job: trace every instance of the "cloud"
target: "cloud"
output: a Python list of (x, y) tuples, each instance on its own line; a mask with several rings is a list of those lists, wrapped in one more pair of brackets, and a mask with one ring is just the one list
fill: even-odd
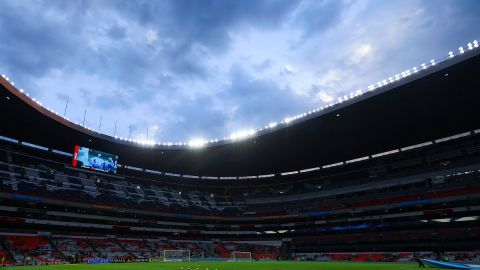
[(108, 33), (109, 37), (115, 40), (120, 40), (126, 37), (126, 30), (124, 27), (120, 26), (117, 23), (109, 28)]
[(303, 38), (308, 39), (333, 27), (341, 21), (343, 11), (348, 9), (349, 1), (333, 0), (320, 0), (316, 1), (303, 1), (296, 12), (298, 13), (294, 20), (299, 25), (300, 25), (303, 31)]
[(173, 141), (226, 136), (239, 129), (257, 128), (290, 115), (297, 114), (336, 100), (338, 96), (354, 91), (432, 58), (444, 55), (450, 50), (479, 36), (475, 31), (480, 22), (478, 1), (344, 1), (322, 0), (317, 1), (261, 0), (227, 1), (212, 0), (198, 1), (55, 1), (4, 0), (0, 2), (0, 29), (5, 37), (0, 44), (0, 70), (44, 104), (58, 111), (63, 111), (67, 98), (69, 102), (68, 116), (75, 121), (83, 121), (83, 111), (87, 109), (87, 124), (97, 126), (102, 114), (102, 131), (112, 135), (117, 120), (117, 134), (128, 135), (130, 124), (135, 137), (143, 137), (148, 126), (157, 140)]
[(357, 64), (361, 62), (366, 58), (372, 55), (373, 49), (372, 45), (367, 43), (368, 44), (362, 44), (355, 48), (351, 54), (351, 61), (355, 64)]
[(331, 95), (330, 95), (324, 91), (321, 91), (317, 93), (316, 97), (321, 100), (321, 101), (325, 103), (329, 103), (335, 100), (334, 99)]
[(249, 72), (241, 65), (234, 65), (230, 71), (229, 75), (231, 79), (230, 87), (221, 93), (221, 99), (226, 101), (232, 108), (235, 107), (235, 111), (230, 117), (227, 128), (231, 133), (238, 129), (247, 129), (261, 127), (270, 122), (279, 120), (286, 116), (298, 113), (305, 107), (310, 107), (314, 105), (311, 102), (298, 95), (289, 87), (279, 85), (275, 80), (269, 79), (259, 79)]
[(288, 64), (284, 66), (284, 72), (288, 74), (290, 74), (294, 72), (293, 68), (289, 65)]
[(150, 43), (154, 42), (158, 39), (157, 34), (157, 32), (153, 30), (149, 29), (145, 34), (145, 38), (146, 38), (148, 43)]

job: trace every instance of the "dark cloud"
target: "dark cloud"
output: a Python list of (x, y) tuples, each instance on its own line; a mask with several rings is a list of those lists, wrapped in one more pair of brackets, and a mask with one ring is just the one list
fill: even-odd
[(67, 102), (67, 99), (70, 104), (73, 103), (74, 103), (74, 99), (69, 95), (61, 92), (55, 92), (55, 94), (58, 100), (66, 102)]
[(27, 5), (11, 5), (5, 0), (1, 5), (0, 12), (0, 29), (3, 37), (0, 43), (0, 65), (10, 74), (25, 84), (31, 83), (34, 78), (39, 78), (43, 76), (52, 68), (62, 68), (66, 66), (71, 58), (75, 53), (76, 44), (83, 42), (74, 35), (64, 35), (71, 31), (69, 23), (62, 24), (58, 23), (51, 17), (33, 10)]
[(127, 96), (123, 95), (118, 95), (118, 93), (114, 93), (116, 94), (100, 94), (102, 95), (96, 97), (92, 105), (102, 110), (109, 110), (115, 108), (122, 108), (127, 109), (131, 107), (131, 101)]
[(177, 22), (172, 30), (176, 32), (178, 37), (183, 37), (183, 39), (191, 39), (201, 43), (216, 51), (221, 51), (228, 47), (229, 33), (234, 28), (241, 25), (252, 26), (258, 28), (279, 28), (281, 25), (285, 16), (295, 8), (298, 2), (285, 0), (277, 1), (259, 1), (255, 0), (235, 1), (224, 1), (220, 0), (204, 1), (195, 1), (181, 0), (172, 2), (170, 16), (171, 20)]
[(271, 59), (267, 59), (258, 65), (255, 65), (254, 67), (257, 72), (261, 72), (266, 70), (270, 68), (274, 65), (274, 61)]
[(301, 97), (293, 92), (289, 87), (281, 87), (278, 83), (273, 80), (267, 79), (259, 79), (255, 78), (239, 65), (233, 67), (230, 74), (231, 78), (231, 87), (222, 94), (222, 98), (237, 109), (235, 115), (232, 120), (234, 122), (249, 123), (255, 127), (260, 127), (266, 124), (270, 121), (277, 121), (286, 116), (302, 112), (302, 109), (311, 107), (313, 104), (306, 99)]
[(301, 13), (302, 14), (296, 17), (295, 22), (300, 26), (303, 31), (303, 35), (304, 39), (308, 39), (309, 37), (314, 35), (325, 31), (341, 21), (343, 11), (348, 9), (348, 2), (343, 1), (339, 0), (319, 0), (317, 1), (306, 1), (302, 7)]
[[(207, 96), (202, 96), (195, 99), (183, 99), (180, 103), (173, 106), (151, 105), (148, 109), (149, 113), (148, 117), (154, 119), (159, 119), (170, 118), (167, 126), (159, 124), (160, 132), (157, 133), (157, 140), (165, 141), (176, 141), (180, 138), (185, 141), (197, 138), (209, 139), (219, 135), (224, 134), (229, 119), (221, 110), (217, 109), (214, 98)], [(184, 131), (179, 136), (179, 130)], [(166, 99), (164, 103), (170, 103)], [(161, 120), (156, 123), (162, 123)]]
[(125, 28), (120, 26), (117, 24), (116, 24), (111, 27), (110, 28), (107, 33), (108, 33), (109, 37), (110, 37), (115, 40), (119, 40), (124, 38), (126, 34), (126, 30)]
[[(136, 133), (157, 122), (164, 123), (158, 134), (167, 140), (186, 139), (193, 135), (208, 137), (228, 135), (232, 126), (259, 127), (273, 121), (317, 107), (310, 98), (294, 94), (301, 87), (311, 95), (326, 88), (332, 96), (348, 89), (337, 90), (336, 80), (329, 89), (314, 80), (332, 68), (350, 71), (348, 79), (359, 81), (370, 80), (375, 81), (391, 72), (404, 70), (413, 64), (448, 52), (448, 48), (458, 48), (459, 43), (479, 37), (476, 28), (480, 24), (479, 1), (411, 1), (382, 1), (366, 2), (347, 28), (342, 28), (345, 16), (351, 15), (350, 8), (364, 3), (352, 1), (321, 0), (303, 1), (279, 0), (230, 0), (110, 1), (51, 0), (47, 1), (5, 0), (0, 2), (0, 29), (3, 38), (0, 44), (0, 69), (33, 95), (49, 93), (52, 100), (42, 101), (58, 110), (62, 110), (66, 99), (70, 100), (72, 118), (82, 118), (85, 106), (89, 109), (89, 114), (103, 114), (104, 122), (121, 117), (117, 115), (109, 116), (108, 111), (134, 112), (138, 115), (126, 115), (121, 121), (133, 123)], [(275, 41), (265, 40), (265, 47), (255, 53), (233, 51), (242, 47), (232, 43), (250, 32), (273, 34)], [(350, 44), (369, 43), (375, 52), (365, 58), (361, 66), (340, 50), (351, 51)], [(391, 22), (374, 23), (386, 13), (398, 19)], [(267, 46), (287, 49), (277, 54), (269, 54)], [(354, 31), (366, 24), (372, 26), (360, 35)], [(261, 78), (259, 74), (268, 74), (271, 70), (272, 78)], [(293, 65), (295, 73), (285, 69), (285, 65)], [(381, 35), (394, 34), (384, 38), (394, 40), (389, 44)], [(310, 80), (302, 86), (295, 80)], [(278, 38), (277, 33), (284, 33), (285, 37)], [(286, 43), (277, 47), (276, 41)], [(415, 15), (417, 9), (425, 12)], [(201, 90), (195, 89), (195, 85), (201, 85)], [(330, 33), (331, 28), (339, 33)], [(397, 14), (397, 9), (405, 12)]]

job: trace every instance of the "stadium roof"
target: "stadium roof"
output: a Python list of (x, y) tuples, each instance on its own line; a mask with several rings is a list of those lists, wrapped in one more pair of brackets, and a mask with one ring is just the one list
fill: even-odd
[(389, 83), (378, 88), (320, 111), (307, 115), (299, 120), (266, 129), (247, 139), (235, 142), (227, 141), (211, 144), (202, 148), (175, 147), (158, 145), (142, 145), (104, 135), (70, 122), (62, 117), (48, 110), (23, 93), (5, 78), (0, 77), (0, 112), (2, 116), (0, 135), (72, 153), (75, 144), (117, 154), (121, 164), (166, 172), (206, 176), (234, 176), (267, 175), (324, 166), (388, 151), (478, 129), (480, 125), (480, 107), (477, 103), (480, 99), (480, 62), (479, 49), (467, 51), (420, 72), (410, 74), (407, 78)]

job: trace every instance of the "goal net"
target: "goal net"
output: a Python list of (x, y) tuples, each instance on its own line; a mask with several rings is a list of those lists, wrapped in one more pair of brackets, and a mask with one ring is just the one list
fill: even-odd
[(164, 250), (163, 258), (165, 262), (171, 262), (186, 261), (190, 261), (190, 250)]
[(251, 252), (245, 252), (234, 251), (231, 255), (233, 261), (251, 261), (252, 259)]

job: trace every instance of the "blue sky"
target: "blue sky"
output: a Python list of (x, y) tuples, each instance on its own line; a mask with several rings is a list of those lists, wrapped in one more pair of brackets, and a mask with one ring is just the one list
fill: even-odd
[(117, 136), (127, 136), (132, 125), (132, 139), (145, 140), (148, 127), (150, 137), (158, 141), (188, 141), (195, 138), (222, 138), (240, 130), (257, 129), (269, 123), (328, 104), (339, 97), (434, 58), (446, 56), (448, 52), (480, 37), (480, 1), (442, 0), (416, 1), (340, 1), (227, 0), (219, 1), (200, 0), (144, 1), (67, 1), (1, 0), (0, 5), (0, 73), (6, 74), (21, 88), (26, 90), (46, 106), (63, 113), (67, 98), (69, 102), (67, 118), (80, 123), (87, 108), (87, 126), (97, 129), (102, 115), (101, 132), (112, 135), (117, 120)]

